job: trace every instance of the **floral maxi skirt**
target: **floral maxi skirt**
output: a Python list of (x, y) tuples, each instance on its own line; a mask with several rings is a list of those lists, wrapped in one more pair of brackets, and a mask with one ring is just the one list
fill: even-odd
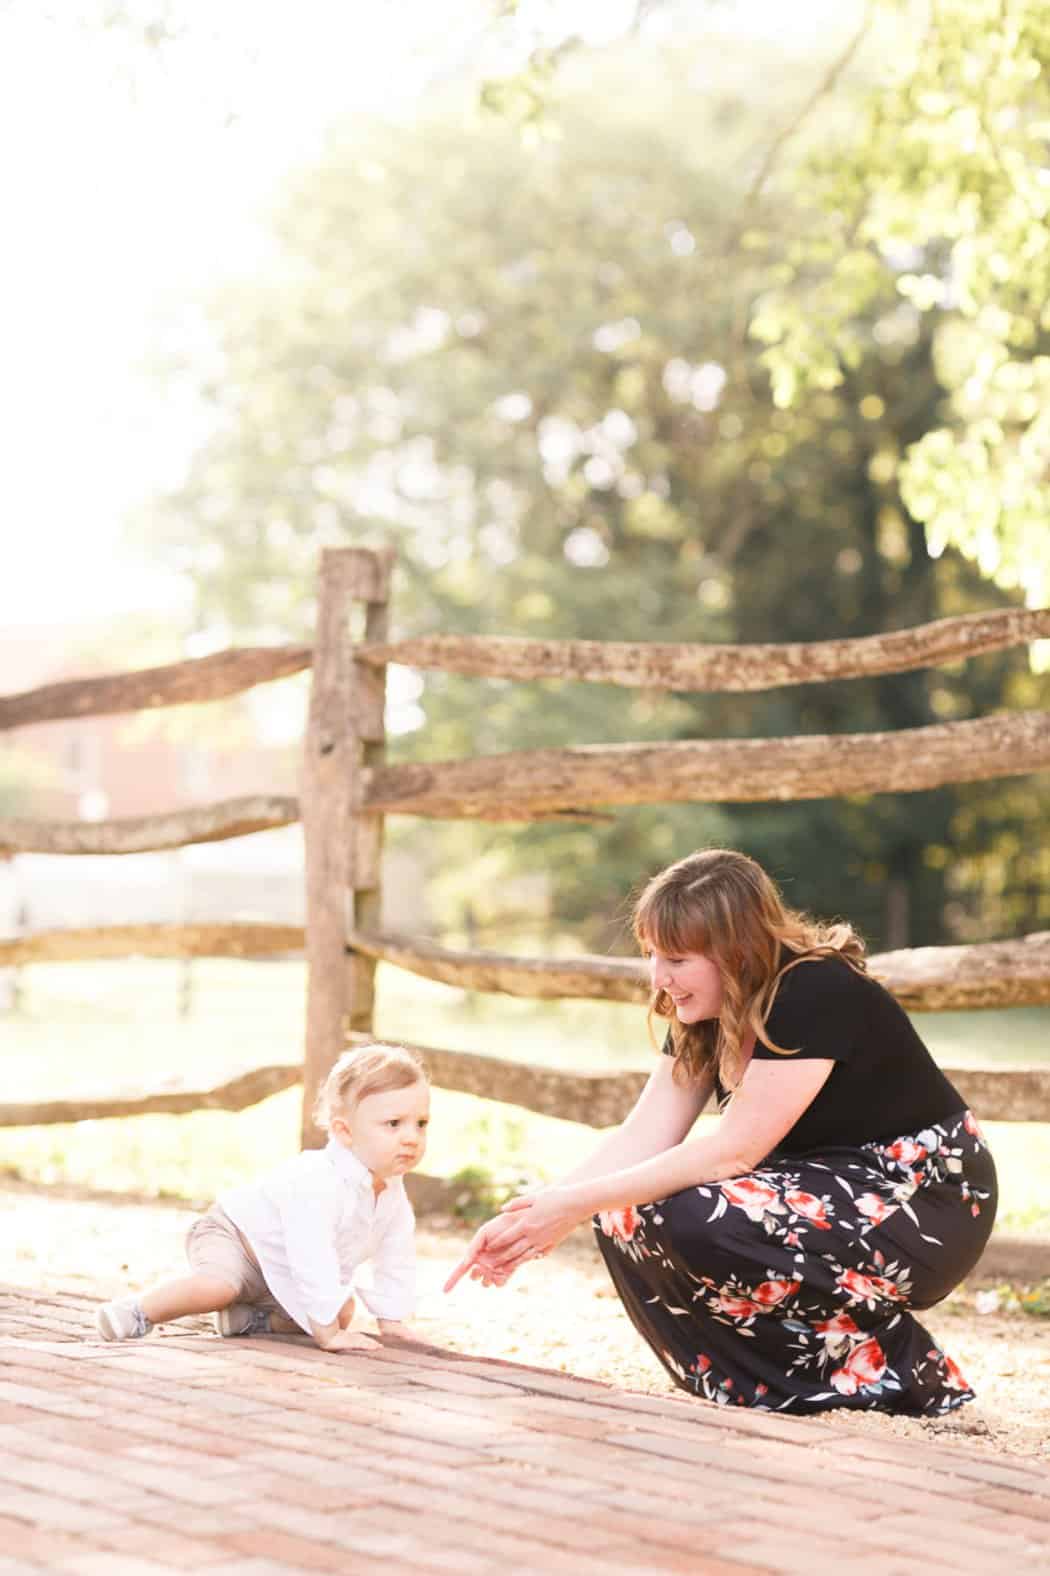
[(791, 1157), (771, 1157), (752, 1173), (725, 1181), (692, 1187), (657, 1202), (601, 1214), (596, 1222), (599, 1247), (630, 1318), (680, 1387), (717, 1402), (804, 1413), (837, 1407), (874, 1408), (916, 1415), (944, 1414), (974, 1397), (966, 1379), (912, 1314), (944, 1298), (976, 1264), (991, 1232), (997, 1196), (994, 1162), (972, 1113), (963, 1112), (947, 1121), (888, 1141)]

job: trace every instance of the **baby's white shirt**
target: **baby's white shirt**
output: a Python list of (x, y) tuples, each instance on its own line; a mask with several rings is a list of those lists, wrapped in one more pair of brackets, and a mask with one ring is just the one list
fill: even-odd
[[(390, 1179), (377, 1198), (370, 1170), (345, 1146), (331, 1138), (323, 1150), (302, 1152), (262, 1178), (224, 1192), (216, 1201), (250, 1243), (269, 1290), (280, 1305), (308, 1334), (311, 1320), (329, 1326), (350, 1296), (360, 1296), (375, 1317), (392, 1320), (406, 1319), (413, 1312), (415, 1281), (414, 1217), (401, 1178)], [(372, 1264), (372, 1286), (355, 1286), (356, 1271), (367, 1260)]]

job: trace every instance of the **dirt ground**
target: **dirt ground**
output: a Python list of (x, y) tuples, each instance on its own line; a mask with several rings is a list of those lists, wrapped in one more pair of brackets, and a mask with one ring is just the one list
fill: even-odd
[[(594, 1244), (581, 1230), (549, 1259), (530, 1264), (503, 1288), (487, 1290), (466, 1280), (447, 1298), (440, 1286), (469, 1239), (470, 1230), (454, 1220), (423, 1217), (419, 1231), (420, 1285), (419, 1332), (429, 1341), (466, 1351), (560, 1370), (652, 1393), (667, 1393), (670, 1381), (630, 1325), (609, 1283)], [(95, 1292), (101, 1299), (179, 1271), (183, 1264), (181, 1239), (194, 1212), (185, 1205), (106, 1198), (69, 1188), (39, 1189), (21, 1182), (0, 1182), (0, 1284)], [(862, 1426), (902, 1436), (927, 1436), (931, 1431), (966, 1435), (967, 1443), (1000, 1453), (1050, 1460), (1050, 1318), (1012, 1309), (1010, 1289), (973, 1279), (925, 1317), (930, 1330), (956, 1360), (978, 1393), (978, 1402), (935, 1424), (865, 1412)], [(857, 1425), (859, 1413), (839, 1413), (812, 1420), (815, 1428)]]

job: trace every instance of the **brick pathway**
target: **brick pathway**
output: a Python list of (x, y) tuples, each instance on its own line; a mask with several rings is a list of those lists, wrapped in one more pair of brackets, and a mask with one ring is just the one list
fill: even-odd
[(392, 1349), (361, 1357), (324, 1354), (305, 1342), (267, 1338), (222, 1342), (200, 1327), (122, 1346), (93, 1338), (90, 1302), (81, 1295), (0, 1292), (0, 1576), (47, 1571), (92, 1576), (155, 1576), (188, 1571), (214, 1576), (285, 1576), (329, 1571), (361, 1576), (450, 1572), (460, 1576), (689, 1572), (696, 1576), (759, 1576), (770, 1571), (811, 1576), (904, 1576), (1050, 1569), (1050, 1472), (1041, 1464), (1001, 1459), (962, 1440), (879, 1438), (860, 1419), (832, 1430), (794, 1419), (722, 1409), (684, 1397), (640, 1395), (544, 1370), (449, 1353)]

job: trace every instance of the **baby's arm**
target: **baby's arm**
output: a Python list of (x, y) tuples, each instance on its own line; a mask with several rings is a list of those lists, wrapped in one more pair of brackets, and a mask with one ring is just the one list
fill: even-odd
[(376, 1319), (383, 1340), (419, 1342), (420, 1338), (408, 1321), (413, 1312), (415, 1300), (415, 1260), (414, 1219), (408, 1200), (402, 1195), (396, 1213), (375, 1248), (372, 1261), (372, 1288), (361, 1287), (361, 1295)]
[[(326, 1177), (319, 1184), (291, 1189), (279, 1204), (289, 1264), (301, 1298), (309, 1331), (320, 1348), (327, 1351), (374, 1350), (377, 1343), (361, 1332), (352, 1332), (349, 1327), (354, 1311), (354, 1297), (346, 1295), (348, 1288), (341, 1283), (341, 1269), (336, 1244), (337, 1199)], [(315, 1313), (328, 1314), (336, 1300), (333, 1293), (342, 1299), (329, 1319), (317, 1319)]]
[(364, 1332), (358, 1331), (350, 1332), (355, 1310), (355, 1298), (350, 1296), (339, 1311), (334, 1325), (326, 1326), (314, 1326), (315, 1339), (327, 1350), (374, 1350), (376, 1346), (375, 1340)]

